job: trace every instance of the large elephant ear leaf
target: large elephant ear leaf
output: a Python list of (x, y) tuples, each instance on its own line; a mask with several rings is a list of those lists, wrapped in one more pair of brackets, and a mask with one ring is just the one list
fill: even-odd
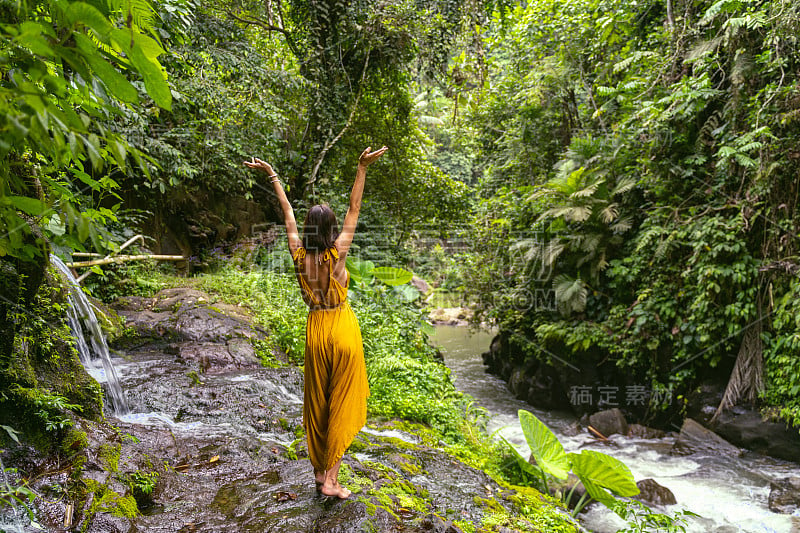
[(346, 267), (350, 275), (351, 279), (358, 283), (369, 283), (373, 277), (374, 263), (370, 261), (363, 261), (350, 257), (346, 258)]
[(580, 479), (590, 496), (608, 507), (612, 508), (615, 501), (614, 497), (605, 490), (607, 489), (620, 496), (629, 497), (637, 495), (640, 491), (629, 468), (619, 460), (606, 454), (590, 450), (584, 450), (579, 454), (569, 454), (571, 459), (573, 471)]
[(510, 443), (505, 437), (501, 436), (501, 438), (503, 441), (513, 453), (519, 464), (522, 469), (526, 472), (535, 476), (540, 476), (540, 474), (536, 468), (527, 460), (520, 453), (513, 444)]
[(393, 286), (402, 285), (411, 281), (413, 276), (412, 272), (400, 268), (390, 267), (375, 267), (372, 272), (375, 277), (380, 281), (388, 285)]
[(522, 429), (533, 456), (539, 466), (546, 472), (559, 479), (567, 479), (570, 468), (570, 462), (561, 444), (551, 430), (533, 414), (525, 410), (518, 410), (519, 418)]

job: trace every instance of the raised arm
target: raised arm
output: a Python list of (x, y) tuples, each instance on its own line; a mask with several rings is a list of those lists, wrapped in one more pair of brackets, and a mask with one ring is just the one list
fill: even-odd
[(252, 158), (250, 162), (245, 161), (244, 164), (249, 167), (265, 172), (270, 179), (274, 190), (278, 198), (283, 215), (284, 223), (287, 233), (288, 242), (290, 253), (294, 256), (296, 252), (302, 245), (292, 207), (289, 202), (278, 176), (271, 165), (257, 158)]
[(371, 152), (371, 147), (367, 147), (362, 153), (359, 158), (355, 181), (351, 193), (349, 206), (343, 223), (342, 230), (335, 242), (340, 258), (344, 259), (351, 245), (355, 232), (361, 205), (367, 168), (371, 164), (381, 157), (385, 153), (388, 148), (384, 145), (381, 149)]

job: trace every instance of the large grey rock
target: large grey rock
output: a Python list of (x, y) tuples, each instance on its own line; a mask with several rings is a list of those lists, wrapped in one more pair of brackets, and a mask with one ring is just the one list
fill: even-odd
[(795, 428), (790, 428), (784, 421), (774, 421), (765, 419), (757, 411), (736, 407), (731, 410), (727, 410), (721, 413), (713, 427), (714, 431), (724, 438), (736, 445), (760, 453), (795, 462), (800, 463), (800, 432)]
[(793, 514), (800, 509), (800, 478), (793, 477), (777, 481), (771, 483), (768, 502), (770, 510), (777, 513), (786, 514)]
[(431, 290), (431, 286), (423, 279), (415, 275), (414, 275), (410, 283), (424, 296), (428, 294)]
[(651, 478), (639, 480), (636, 484), (640, 491), (639, 495), (635, 496), (636, 499), (650, 505), (672, 505), (677, 503), (675, 496), (670, 489), (661, 485)]
[(720, 455), (735, 456), (740, 455), (741, 450), (712, 431), (704, 427), (697, 422), (690, 418), (687, 418), (682, 425), (680, 433), (673, 447), (673, 453), (683, 455), (687, 455), (695, 453), (704, 453)]
[(589, 424), (595, 429), (605, 436), (609, 436), (615, 434), (627, 435), (628, 431), (628, 425), (624, 415), (619, 408), (613, 408), (592, 414), (589, 418)]
[(651, 439), (664, 438), (666, 435), (665, 431), (649, 427), (633, 423), (635, 424), (629, 424), (628, 429), (627, 436), (635, 438)]

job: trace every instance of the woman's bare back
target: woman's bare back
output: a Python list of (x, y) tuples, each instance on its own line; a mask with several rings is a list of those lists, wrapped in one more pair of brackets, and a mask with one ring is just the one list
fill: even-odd
[(347, 276), (345, 268), (337, 268), (342, 261), (334, 263), (323, 260), (323, 253), (319, 253), (307, 252), (303, 260), (303, 268), (300, 274), (303, 278), (310, 289), (315, 299), (322, 304), (328, 304), (326, 296), (330, 287), (331, 274), (330, 269), (333, 263), (333, 278), (344, 288), (347, 282)]

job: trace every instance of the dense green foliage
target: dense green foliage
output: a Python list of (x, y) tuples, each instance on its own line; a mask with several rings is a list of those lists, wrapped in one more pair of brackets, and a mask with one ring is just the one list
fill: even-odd
[(156, 35), (151, 35), (154, 13), (147, 2), (33, 2), (4, 2), (0, 8), (0, 71), (4, 75), (0, 87), (0, 219), (7, 230), (0, 237), (0, 257), (8, 255), (28, 259), (41, 254), (42, 238), (30, 239), (30, 217), (47, 230), (49, 239), (62, 240), (71, 247), (81, 247), (88, 238), (99, 244), (98, 225), (115, 219), (114, 211), (98, 203), (106, 196), (115, 195), (117, 184), (109, 173), (109, 167), (127, 169), (129, 156), (142, 166), (141, 154), (109, 123), (139, 101), (142, 94), (149, 94), (158, 106), (169, 108), (172, 98), (165, 75), (157, 58), (164, 52)]
[[(52, 282), (39, 289), (48, 246), (65, 256), (84, 248), (103, 253), (134, 232), (144, 232), (154, 250), (178, 250), (208, 269), (231, 260), (220, 249), (244, 238), (270, 243), (280, 218), (272, 189), (240, 163), (252, 154), (275, 164), (301, 221), (308, 205), (325, 200), (343, 214), (358, 154), (368, 145), (391, 147), (380, 163), (370, 170), (354, 255), (385, 265), (403, 264), (476, 308), (476, 320), (489, 320), (509, 334), (521, 367), (535, 362), (590, 369), (605, 380), (589, 386), (644, 384), (651, 402), (634, 411), (641, 419), (665, 421), (683, 416), (681, 399), (708, 381), (724, 385), (735, 368), (733, 401), (752, 402), (800, 427), (800, 266), (797, 255), (800, 88), (800, 6), (791, 0), (542, 0), (531, 2), (385, 2), (309, 0), (218, 2), (198, 0), (101, 0), (44, 2), (33, 0), (0, 4), (0, 290), (0, 402), (16, 408), (42, 438), (61, 438), (71, 425), (68, 409), (99, 416), (100, 389), (87, 381), (73, 387), (56, 379), (76, 364)], [(423, 316), (408, 293), (364, 278), (352, 287), (351, 302), (361, 321), (372, 390), (370, 414), (424, 423), (476, 465), (499, 472), (497, 449), (482, 461), (474, 453), (493, 447), (477, 433), (479, 413), (455, 388), (427, 341)], [(294, 364), (303, 363), (305, 310), (294, 279), (272, 271), (287, 258), (254, 251), (269, 268), (255, 273), (229, 269), (190, 281), (232, 303), (244, 302)], [(153, 276), (147, 266), (110, 267), (87, 284), (105, 299), (186, 282), (174, 276)], [(267, 364), (276, 364), (267, 345), (257, 347)]]
[[(520, 350), (532, 358), (549, 359), (548, 350), (577, 365), (600, 365), (620, 383), (643, 382), (654, 393), (669, 387), (684, 395), (704, 379), (726, 384), (738, 352), (759, 377), (762, 355), (767, 388), (754, 381), (736, 383), (746, 393), (751, 384), (766, 404), (778, 406), (787, 420), (799, 423), (796, 327), (797, 247), (797, 121), (799, 96), (797, 73), (799, 11), (796, 3), (785, 1), (626, 2), (595, 0), (530, 3), (492, 25), (488, 35), (491, 88), (482, 92), (482, 105), (473, 109), (466, 127), (478, 155), (484, 162), (472, 283), (479, 297), (494, 296), (479, 314), (516, 333)], [(742, 343), (749, 328), (762, 343)], [(665, 406), (653, 403), (650, 416)]]

